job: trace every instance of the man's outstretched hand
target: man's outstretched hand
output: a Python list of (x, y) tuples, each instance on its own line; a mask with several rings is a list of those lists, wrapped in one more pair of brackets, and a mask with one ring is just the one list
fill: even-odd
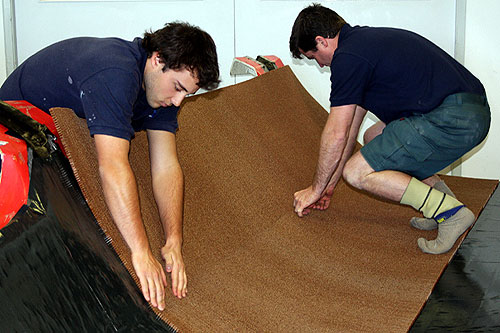
[(142, 292), (146, 300), (151, 302), (152, 305), (162, 311), (165, 309), (165, 288), (167, 284), (166, 276), (162, 266), (154, 257), (150, 250), (144, 252), (137, 254), (132, 253), (132, 262), (136, 273), (141, 285)]
[(320, 210), (325, 210), (328, 208), (331, 201), (331, 197), (333, 196), (333, 188), (327, 188), (323, 193), (321, 197), (316, 203), (313, 204), (308, 208)]
[(179, 298), (186, 297), (187, 293), (187, 278), (186, 274), (185, 267), (182, 256), (181, 245), (169, 244), (168, 240), (167, 243), (161, 250), (161, 253), (163, 258), (165, 261), (166, 272), (171, 273), (172, 287), (172, 291), (175, 296)]
[(303, 190), (299, 191), (294, 194), (294, 209), (298, 216), (301, 217), (310, 213), (310, 207), (320, 199), (320, 196), (313, 190), (311, 185), (309, 187)]
[(152, 305), (162, 311), (165, 309), (165, 289), (167, 286), (167, 281), (165, 272), (171, 273), (172, 285), (172, 291), (174, 295), (180, 299), (187, 296), (187, 278), (186, 274), (180, 246), (175, 246), (165, 245), (161, 250), (162, 257), (165, 261), (165, 271), (163, 268), (150, 251), (137, 254), (132, 253), (132, 260), (134, 268), (140, 282), (142, 292), (146, 300), (151, 302)]
[(312, 186), (311, 186), (303, 190), (299, 191), (294, 194), (294, 207), (295, 211), (300, 218), (310, 213), (311, 209), (326, 210), (329, 206), (333, 192), (333, 187), (329, 187), (319, 196), (312, 190)]

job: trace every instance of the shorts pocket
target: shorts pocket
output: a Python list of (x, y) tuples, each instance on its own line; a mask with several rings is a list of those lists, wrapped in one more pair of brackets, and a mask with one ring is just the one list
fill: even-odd
[(397, 121), (400, 122), (399, 130), (397, 136), (403, 146), (412, 157), (418, 162), (422, 162), (426, 160), (433, 152), (432, 148), (425, 140), (421, 133), (413, 126), (408, 118), (404, 118), (404, 119)]

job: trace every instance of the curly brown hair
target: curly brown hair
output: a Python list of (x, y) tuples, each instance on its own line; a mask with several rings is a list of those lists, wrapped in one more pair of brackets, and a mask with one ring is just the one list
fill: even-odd
[(172, 22), (165, 24), (165, 27), (154, 32), (146, 31), (142, 43), (142, 47), (147, 51), (148, 57), (151, 57), (152, 53), (157, 51), (164, 65), (163, 70), (186, 68), (198, 77), (198, 87), (208, 90), (215, 89), (220, 84), (218, 62), (215, 43), (209, 34), (197, 27), (184, 22)]

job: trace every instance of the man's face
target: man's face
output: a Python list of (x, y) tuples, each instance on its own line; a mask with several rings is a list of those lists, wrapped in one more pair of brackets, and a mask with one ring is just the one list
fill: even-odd
[(189, 94), (194, 94), (199, 88), (197, 84), (199, 80), (186, 68), (175, 70), (169, 69), (164, 72), (160, 69), (164, 66), (157, 66), (144, 74), (144, 88), (146, 92), (146, 96), (148, 103), (152, 108), (165, 107), (172, 105), (179, 106), (184, 98)]
[(312, 52), (312, 50), (305, 52), (303, 50), (299, 49), (302, 54), (307, 58), (313, 60), (314, 58), (318, 64), (321, 68), (325, 66), (330, 66), (332, 61), (333, 56), (335, 49), (330, 41), (330, 44), (327, 39), (317, 37), (316, 39), (317, 45), (316, 43), (317, 50)]
[(316, 61), (321, 68), (325, 66), (330, 66), (332, 60), (333, 54), (330, 54), (330, 53), (323, 50), (318, 49), (317, 51), (311, 51), (305, 52), (301, 51), (302, 54), (307, 58), (311, 60), (316, 60)]

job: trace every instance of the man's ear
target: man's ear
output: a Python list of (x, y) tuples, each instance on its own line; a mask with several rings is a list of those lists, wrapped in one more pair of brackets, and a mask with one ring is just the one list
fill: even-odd
[(315, 39), (316, 43), (316, 47), (319, 48), (326, 48), (328, 45), (328, 40), (321, 36), (316, 36)]
[(150, 57), (151, 64), (153, 67), (154, 68), (159, 66), (163, 67), (163, 63), (160, 56), (158, 51), (154, 51), (152, 54), (151, 59)]

